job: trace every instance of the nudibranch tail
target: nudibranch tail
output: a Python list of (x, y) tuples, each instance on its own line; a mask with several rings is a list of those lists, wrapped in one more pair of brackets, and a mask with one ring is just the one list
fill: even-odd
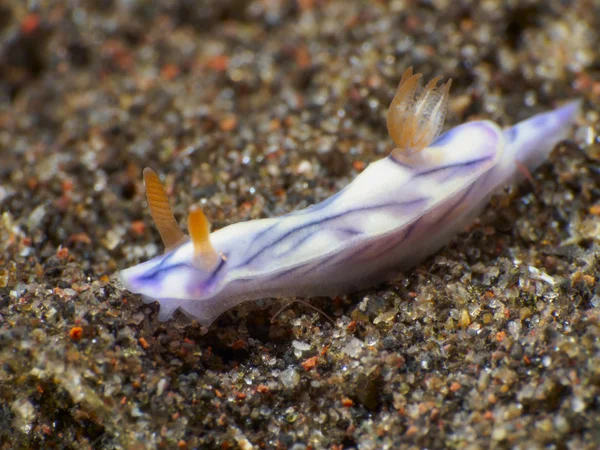
[(389, 133), (397, 147), (393, 152), (397, 154), (412, 154), (420, 151), (428, 146), (440, 134), (445, 118), (451, 80), (444, 84), (438, 86), (441, 76), (432, 79), (425, 87), (419, 99), (415, 95), (418, 87), (421, 74), (414, 74), (411, 66), (403, 74), (398, 88), (387, 114), (387, 125)]
[(143, 173), (146, 195), (152, 218), (157, 228), (167, 251), (171, 250), (187, 240), (187, 238), (180, 228), (174, 216), (168, 200), (167, 195), (161, 182), (155, 171), (149, 168), (145, 168)]
[(194, 260), (193, 262), (195, 266), (204, 270), (212, 270), (217, 264), (219, 260), (219, 256), (213, 247), (210, 241), (210, 224), (200, 207), (194, 204), (190, 209), (188, 217), (188, 229), (194, 248)]

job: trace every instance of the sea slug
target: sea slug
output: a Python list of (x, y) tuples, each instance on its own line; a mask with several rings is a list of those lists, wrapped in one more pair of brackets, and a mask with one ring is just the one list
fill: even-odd
[(244, 301), (272, 297), (303, 297), (336, 295), (375, 285), (414, 265), (440, 248), (479, 212), (494, 191), (514, 181), (525, 167), (531, 171), (544, 161), (557, 143), (567, 137), (579, 111), (579, 102), (572, 102), (558, 109), (538, 115), (504, 130), (491, 121), (472, 121), (456, 127), (438, 137), (445, 118), (450, 82), (438, 85), (440, 77), (432, 79), (418, 96), (420, 74), (413, 74), (411, 68), (404, 73), (387, 115), (388, 130), (396, 146), (389, 156), (370, 165), (344, 189), (321, 203), (279, 217), (237, 223), (213, 232), (201, 209), (192, 206), (188, 218), (189, 238), (182, 232), (172, 214), (166, 194), (156, 173), (147, 167), (144, 174), (148, 204), (166, 248), (165, 254), (120, 272), (120, 278), (129, 291), (143, 295), (146, 301), (160, 302), (159, 320), (167, 320), (177, 308), (207, 327), (223, 312)]

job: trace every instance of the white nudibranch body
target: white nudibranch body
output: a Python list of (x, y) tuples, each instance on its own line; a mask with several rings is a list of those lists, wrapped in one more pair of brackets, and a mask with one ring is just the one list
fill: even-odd
[(538, 115), (505, 130), (490, 121), (475, 121), (458, 126), (437, 138), (443, 124), (450, 82), (437, 87), (438, 77), (428, 84), (419, 98), (415, 96), (419, 77), (409, 69), (405, 73), (388, 112), (388, 128), (397, 148), (387, 157), (372, 164), (344, 189), (321, 203), (280, 217), (238, 223), (210, 233), (208, 223), (199, 209), (192, 209), (188, 221), (191, 239), (187, 238), (178, 228), (157, 175), (148, 169), (144, 173), (148, 199), (152, 214), (167, 247), (167, 253), (120, 272), (120, 277), (127, 289), (148, 299), (160, 301), (160, 320), (167, 320), (178, 307), (207, 327), (226, 310), (244, 301), (262, 298), (288, 296), (293, 297), (326, 296), (350, 292), (377, 284), (414, 265), (440, 248), (482, 208), (493, 192), (515, 180), (524, 166), (531, 171), (544, 161), (557, 143), (567, 137), (579, 111), (579, 102), (572, 102), (556, 110)]

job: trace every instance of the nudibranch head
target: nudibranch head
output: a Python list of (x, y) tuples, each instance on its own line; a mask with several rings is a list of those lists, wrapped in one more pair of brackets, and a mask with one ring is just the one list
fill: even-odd
[(188, 230), (190, 234), (190, 239), (181, 231), (170, 206), (166, 192), (156, 172), (149, 168), (145, 168), (143, 174), (147, 200), (152, 217), (159, 232), (167, 253), (177, 248), (191, 239), (193, 244), (194, 253), (191, 259), (195, 267), (205, 270), (209, 270), (217, 266), (220, 258), (210, 242), (210, 223), (199, 206), (194, 205), (190, 208), (188, 218)]
[(438, 86), (441, 76), (432, 79), (425, 87), (420, 96), (416, 96), (421, 74), (414, 74), (411, 66), (403, 74), (398, 88), (387, 113), (387, 125), (389, 133), (397, 147), (393, 153), (408, 155), (421, 151), (437, 138), (441, 131), (444, 123), (451, 80), (444, 84)]
[[(215, 251), (210, 240), (210, 224), (201, 209), (196, 206), (191, 206), (188, 218), (189, 237), (182, 232), (174, 216), (163, 186), (157, 174), (151, 168), (146, 168), (143, 173), (147, 200), (151, 214), (165, 247), (165, 254), (156, 257), (151, 260), (120, 272), (120, 279), (131, 292), (141, 294), (150, 301), (159, 300), (161, 304), (159, 319), (163, 320), (169, 318), (174, 310), (182, 306), (187, 298), (208, 295), (214, 288), (216, 274), (226, 258)], [(183, 245), (191, 241), (191, 245)]]

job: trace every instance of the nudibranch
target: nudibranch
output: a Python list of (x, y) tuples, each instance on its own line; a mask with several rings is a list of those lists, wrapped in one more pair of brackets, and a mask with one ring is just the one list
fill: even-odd
[(441, 76), (432, 80), (418, 94), (420, 74), (413, 74), (411, 67), (404, 74), (387, 114), (387, 127), (396, 147), (389, 156), (371, 164), (344, 189), (321, 203), (279, 217), (236, 223), (211, 233), (208, 221), (200, 208), (192, 207), (188, 217), (189, 238), (181, 231), (170, 208), (167, 196), (156, 173), (148, 168), (143, 171), (149, 208), (167, 250), (164, 254), (120, 272), (120, 278), (129, 291), (143, 295), (146, 301), (160, 302), (159, 320), (167, 320), (177, 308), (208, 327), (220, 314), (242, 302), (259, 298), (329, 296), (351, 292), (377, 284), (416, 264), (440, 248), (479, 212), (494, 191), (514, 181), (524, 168), (532, 170), (542, 163), (557, 143), (567, 137), (579, 111), (579, 102), (575, 101), (555, 110), (537, 115), (504, 130), (491, 121), (474, 121), (458, 126), (439, 136), (446, 113), (450, 82), (439, 84)]

